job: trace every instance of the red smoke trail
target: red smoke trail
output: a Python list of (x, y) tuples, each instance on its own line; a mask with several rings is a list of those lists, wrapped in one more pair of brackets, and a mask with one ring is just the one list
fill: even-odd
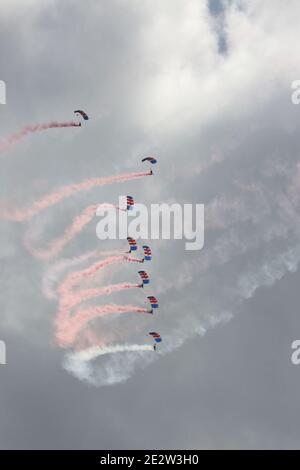
[(119, 182), (124, 182), (140, 178), (151, 175), (151, 172), (137, 172), (135, 173), (131, 173), (109, 177), (97, 178), (92, 178), (79, 183), (72, 184), (64, 187), (45, 196), (41, 199), (33, 203), (33, 205), (26, 209), (14, 211), (8, 210), (1, 210), (0, 215), (2, 219), (18, 222), (21, 222), (30, 219), (44, 210), (77, 193), (83, 191), (91, 190), (92, 188)]
[(140, 284), (124, 283), (117, 284), (98, 288), (83, 289), (74, 293), (68, 294), (61, 299), (60, 304), (60, 313), (67, 313), (78, 304), (91, 299), (118, 292), (129, 289), (140, 288)]
[(49, 267), (45, 273), (43, 277), (43, 283), (42, 281), (44, 295), (49, 299), (53, 299), (57, 297), (56, 292), (56, 288), (55, 286), (59, 281), (63, 274), (66, 270), (84, 262), (89, 260), (91, 258), (95, 258), (103, 256), (111, 256), (122, 255), (121, 251), (106, 251), (94, 250), (73, 258), (67, 259), (62, 259)]
[[(83, 289), (74, 292), (74, 287), (78, 286), (82, 280), (92, 276), (97, 272), (105, 267), (116, 263), (127, 262), (141, 262), (141, 260), (133, 258), (129, 256), (122, 255), (120, 256), (113, 256), (97, 262), (83, 270), (69, 274), (65, 280), (61, 284), (57, 290), (60, 296), (59, 309), (55, 322), (58, 333), (58, 338), (66, 336), (69, 340), (68, 341), (72, 342), (71, 338), (75, 338), (78, 332), (88, 320), (84, 321), (80, 312), (85, 310), (80, 311), (71, 317), (70, 310), (83, 301), (93, 298), (132, 288), (140, 288), (139, 284), (133, 284), (125, 283), (113, 285), (101, 288)], [(110, 313), (111, 306), (104, 306), (104, 314)], [(143, 312), (147, 312), (147, 309), (141, 309), (135, 306), (133, 311)], [(123, 312), (118, 310), (119, 313)]]
[(110, 304), (102, 306), (88, 308), (80, 310), (72, 317), (66, 317), (63, 313), (58, 315), (55, 321), (56, 331), (56, 340), (59, 346), (64, 348), (70, 346), (75, 340), (79, 332), (85, 327), (87, 323), (96, 318), (104, 316), (108, 314), (117, 313), (116, 314), (133, 312), (136, 313), (150, 313), (147, 309), (130, 305), (121, 306), (121, 305)]
[(78, 285), (82, 280), (92, 276), (97, 272), (107, 266), (123, 262), (134, 262), (141, 263), (144, 261), (139, 259), (124, 255), (118, 256), (112, 256), (103, 260), (99, 261), (95, 263), (89, 267), (83, 270), (71, 273), (66, 278), (57, 289), (58, 293), (62, 296), (68, 296), (77, 284)]
[[(98, 288), (83, 289), (74, 291), (74, 288), (80, 284), (82, 280), (90, 277), (100, 270), (110, 265), (123, 262), (142, 262), (142, 260), (137, 259), (124, 255), (113, 256), (97, 262), (83, 270), (69, 274), (65, 280), (60, 285), (57, 290), (60, 296), (59, 309), (55, 322), (56, 326), (58, 342), (60, 345), (65, 344), (71, 344), (75, 339), (78, 333), (85, 325), (91, 319), (97, 316), (105, 315), (109, 313), (120, 313), (128, 311), (128, 307), (116, 306), (93, 307), (92, 310), (98, 313), (88, 313), (92, 309), (79, 310), (74, 316), (70, 316), (71, 310), (81, 302), (94, 298), (132, 288), (140, 288), (139, 284), (124, 283)], [(131, 311), (142, 313), (148, 312), (148, 309), (129, 306)]]
[(0, 143), (0, 152), (2, 152), (9, 149), (12, 145), (20, 140), (29, 134), (53, 128), (79, 127), (82, 125), (73, 121), (68, 122), (53, 122), (34, 125), (28, 125), (26, 126), (18, 132), (10, 136)]
[(62, 236), (58, 238), (51, 242), (47, 248), (43, 249), (36, 249), (32, 247), (32, 243), (30, 239), (30, 232), (25, 236), (24, 240), (24, 244), (28, 250), (32, 255), (36, 257), (44, 260), (48, 260), (56, 256), (65, 246), (69, 242), (78, 234), (82, 231), (87, 224), (92, 220), (98, 208), (114, 208), (118, 210), (124, 210), (113, 204), (104, 203), (102, 204), (97, 204), (89, 206), (79, 215), (75, 217), (71, 225), (67, 228)]

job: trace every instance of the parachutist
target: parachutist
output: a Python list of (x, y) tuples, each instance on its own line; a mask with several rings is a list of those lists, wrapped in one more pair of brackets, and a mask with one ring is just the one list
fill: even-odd
[(134, 206), (134, 200), (132, 196), (128, 196), (126, 197), (127, 203), (127, 211), (130, 210), (132, 210)]
[(129, 244), (129, 249), (130, 249), (129, 253), (133, 251), (136, 251), (138, 249), (137, 244), (137, 243), (133, 238), (129, 237), (127, 237), (127, 240)]
[(153, 296), (148, 296), (147, 299), (149, 300), (151, 307), (151, 313), (153, 313), (153, 310), (159, 308), (159, 304), (157, 299)]
[[(157, 159), (153, 157), (146, 157), (142, 159), (142, 162), (148, 162), (153, 165), (157, 163)], [(149, 175), (153, 175), (153, 172), (151, 168), (149, 171)]]
[(77, 116), (78, 114), (85, 120), (89, 120), (89, 117), (88, 116), (84, 111), (80, 110), (75, 110), (74, 112)]
[(141, 160), (143, 162), (147, 161), (148, 162), (152, 164), (156, 164), (157, 163), (157, 159), (153, 157), (149, 156), (151, 157), (146, 157)]
[(156, 350), (157, 344), (155, 343), (159, 343), (162, 342), (162, 338), (161, 338), (160, 334), (154, 331), (155, 332), (149, 332), (149, 335), (152, 336), (155, 342), (153, 345), (153, 348), (155, 352)]
[(150, 283), (150, 280), (148, 274), (144, 271), (138, 271), (138, 273), (140, 276), (142, 280), (142, 285), (141, 283), (140, 287), (145, 287), (143, 286)]
[(145, 245), (143, 246), (144, 254), (144, 260), (149, 261), (151, 261), (152, 257), (152, 253), (150, 247)]

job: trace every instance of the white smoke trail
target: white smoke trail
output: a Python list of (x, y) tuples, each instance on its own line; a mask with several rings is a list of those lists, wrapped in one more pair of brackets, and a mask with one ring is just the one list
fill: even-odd
[[(146, 364), (152, 362), (158, 356), (154, 353), (152, 345), (125, 344), (119, 345), (103, 347), (94, 347), (83, 351), (67, 353), (63, 362), (63, 366), (66, 370), (77, 378), (92, 385), (110, 385), (128, 380), (128, 369), (132, 369), (134, 362), (134, 358), (141, 357), (145, 365)], [(119, 354), (125, 358), (126, 365), (123, 369), (108, 365), (100, 376), (95, 375), (91, 362), (101, 356)], [(149, 356), (148, 356), (149, 352), (153, 353)]]
[(274, 257), (268, 262), (266, 262), (261, 266), (256, 269), (252, 269), (247, 273), (242, 275), (238, 281), (237, 290), (237, 295), (242, 299), (249, 299), (254, 296), (255, 293), (258, 288), (264, 286), (271, 286), (280, 279), (288, 272), (296, 272), (300, 261), (300, 244), (283, 252)]
[[(148, 351), (153, 352), (153, 346), (147, 345), (126, 344), (109, 346), (93, 347), (77, 352), (70, 352), (65, 355), (63, 362), (63, 366), (67, 371), (80, 380), (91, 385), (98, 386), (106, 386), (121, 383), (129, 379), (136, 370), (145, 368), (156, 360), (161, 356), (172, 352), (183, 345), (188, 339), (206, 334), (207, 329), (200, 325), (198, 321), (191, 321), (183, 323), (174, 330), (172, 335), (164, 335), (164, 342), (159, 344), (156, 353), (148, 355)], [(232, 317), (231, 313), (225, 312), (217, 317), (210, 317), (209, 328), (213, 328), (219, 324), (230, 321)], [(99, 365), (95, 359), (104, 356)], [(147, 354), (143, 354), (144, 350)], [(101, 362), (105, 359), (105, 363)]]
[(119, 345), (103, 347), (94, 347), (89, 349), (74, 353), (70, 357), (76, 360), (83, 361), (91, 361), (103, 355), (110, 354), (125, 352), (148, 351), (153, 351), (153, 346), (149, 345), (127, 344)]

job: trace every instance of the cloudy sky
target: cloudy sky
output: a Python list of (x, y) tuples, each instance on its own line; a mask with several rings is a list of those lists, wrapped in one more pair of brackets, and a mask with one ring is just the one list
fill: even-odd
[[(300, 108), (291, 102), (291, 82), (300, 78), (297, 50), (300, 7), (298, 0), (188, 0), (85, 0), (2, 0), (0, 16), (0, 79), (7, 83), (7, 105), (0, 105), (2, 139), (30, 124), (73, 119), (73, 109), (84, 108), (92, 118), (80, 129), (54, 129), (28, 136), (0, 155), (0, 207), (24, 208), (49, 192), (75, 182), (143, 169), (139, 159), (152, 153), (160, 158), (154, 177), (87, 191), (68, 199), (22, 224), (0, 220), (0, 338), (7, 343), (7, 366), (0, 366), (0, 448), (104, 449), (163, 448), (299, 448), (299, 406), (300, 368), (291, 364), (291, 343), (300, 337), (299, 297), (300, 227), (300, 151), (299, 136)], [(42, 246), (64, 231), (74, 217), (91, 203), (116, 202), (119, 194), (130, 194), (144, 203), (205, 203), (205, 245), (200, 252), (185, 252), (183, 241), (150, 241), (155, 258), (147, 270), (152, 280), (151, 293), (160, 297), (160, 312), (151, 319), (132, 314), (93, 322), (92, 328), (100, 336), (112, 331), (119, 343), (132, 339), (140, 343), (148, 340), (144, 334), (154, 328), (165, 338), (158, 354), (126, 353), (98, 359), (92, 363), (88, 382), (64, 369), (66, 351), (56, 346), (53, 326), (58, 300), (45, 298), (42, 287), (61, 259), (68, 260), (95, 249), (119, 249), (124, 241), (102, 242), (95, 237), (96, 219), (55, 259), (45, 263), (32, 257), (24, 247), (24, 233), (30, 233)], [(136, 266), (125, 266), (120, 269), (108, 268), (98, 280), (101, 285), (121, 281), (136, 282)], [(119, 293), (109, 301), (143, 305), (145, 292)]]

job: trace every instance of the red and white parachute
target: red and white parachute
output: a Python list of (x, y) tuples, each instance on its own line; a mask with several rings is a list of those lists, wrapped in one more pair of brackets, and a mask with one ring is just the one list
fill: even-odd
[(129, 244), (129, 253), (133, 251), (136, 251), (138, 247), (137, 248), (137, 244), (136, 240), (131, 237), (127, 237), (127, 240)]
[(134, 206), (134, 200), (132, 196), (126, 196), (127, 211), (128, 210), (132, 210)]
[(146, 285), (150, 283), (150, 280), (148, 275), (145, 271), (141, 270), (142, 271), (138, 271), (139, 274), (142, 280), (142, 283), (140, 287), (144, 287), (144, 285)]
[(152, 252), (149, 246), (143, 245), (144, 256), (144, 260), (149, 261), (153, 260), (152, 259)]

